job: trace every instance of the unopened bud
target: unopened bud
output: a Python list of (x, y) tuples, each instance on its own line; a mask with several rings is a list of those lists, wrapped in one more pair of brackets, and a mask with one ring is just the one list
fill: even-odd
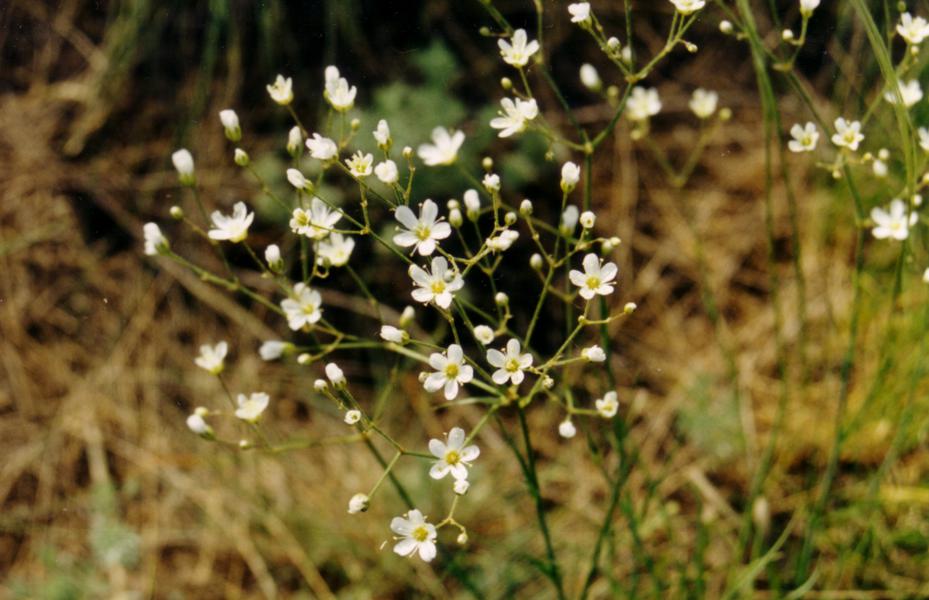
[(534, 253), (530, 258), (530, 265), (533, 269), (538, 270), (542, 269), (543, 264), (543, 260), (542, 256), (538, 253)]
[(169, 212), (171, 217), (176, 220), (182, 220), (184, 217), (184, 212), (182, 208), (176, 205), (170, 208)]
[(530, 199), (525, 199), (520, 203), (519, 210), (520, 214), (525, 217), (529, 217), (533, 212), (533, 205)]

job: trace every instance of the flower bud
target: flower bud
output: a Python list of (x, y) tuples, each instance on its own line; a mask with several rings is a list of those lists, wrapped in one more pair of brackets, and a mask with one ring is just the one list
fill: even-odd
[(554, 386), (554, 379), (550, 376), (546, 375), (542, 380), (542, 384), (545, 389), (552, 389)]
[(461, 211), (457, 208), (453, 208), (449, 213), (448, 221), (452, 226), (457, 228), (461, 226), (463, 222), (463, 217)]
[(297, 360), (298, 364), (303, 365), (307, 365), (312, 363), (313, 359), (311, 354), (307, 353), (302, 353), (298, 355)]
[(360, 512), (366, 512), (370, 505), (370, 499), (368, 495), (362, 493), (358, 493), (351, 497), (348, 506), (348, 514), (356, 514)]
[(265, 258), (269, 268), (273, 273), (280, 274), (283, 270), (284, 264), (278, 245), (272, 244), (265, 249)]
[(224, 128), (224, 132), (227, 139), (234, 143), (240, 141), (241, 137), (241, 130), (238, 116), (234, 110), (228, 109), (220, 111), (219, 116), (221, 122)]
[(512, 89), (513, 85), (512, 80), (507, 77), (503, 77), (500, 81), (500, 85), (504, 91), (508, 91)]
[(782, 32), (781, 36), (784, 41), (790, 41), (794, 39), (794, 34), (792, 30), (790, 29), (784, 29)]
[(525, 217), (531, 216), (533, 212), (533, 205), (532, 201), (528, 199), (524, 199), (520, 204), (519, 209), (520, 214)]
[(509, 211), (504, 216), (504, 223), (508, 226), (515, 224), (518, 218), (515, 212)]
[(534, 253), (530, 258), (530, 265), (533, 269), (537, 270), (541, 270), (543, 264), (543, 260), (542, 256), (538, 253)]
[(468, 535), (464, 532), (462, 532), (457, 536), (456, 541), (458, 544), (463, 546), (467, 544), (469, 540)]
[(245, 151), (240, 148), (236, 148), (234, 151), (234, 162), (237, 166), (244, 167), (242, 168), (249, 166), (250, 162), (250, 157)]
[(591, 211), (586, 211), (581, 214), (579, 219), (581, 224), (584, 229), (591, 229), (594, 227), (596, 220), (596, 215)]
[(623, 310), (624, 314), (632, 314), (637, 308), (637, 304), (632, 302), (627, 302), (624, 306)]
[(567, 162), (562, 166), (561, 177), (561, 189), (566, 194), (574, 190), (580, 178), (580, 167), (572, 162)]
[(733, 25), (730, 21), (726, 20), (722, 20), (719, 25), (719, 29), (721, 33), (728, 35), (732, 33), (734, 29)]
[(172, 218), (179, 221), (184, 218), (184, 212), (182, 208), (176, 205), (175, 205), (170, 208), (169, 213)]
[(581, 65), (579, 73), (580, 79), (583, 85), (589, 90), (593, 92), (599, 92), (602, 88), (602, 81), (596, 69), (593, 65), (586, 63)]
[(477, 191), (473, 189), (468, 189), (463, 196), (463, 201), (466, 208), (466, 214), (469, 220), (476, 221), (479, 215), (480, 207), (480, 197)]
[(346, 379), (343, 372), (336, 363), (332, 362), (325, 365), (325, 372), (327, 377), (334, 387), (343, 387), (346, 383)]
[(289, 130), (286, 148), (289, 155), (294, 158), (298, 157), (301, 154), (304, 141), (302, 133), (299, 127), (295, 126)]
[(595, 345), (583, 349), (581, 354), (584, 359), (589, 362), (604, 362), (606, 359), (606, 355), (604, 351), (600, 346)]
[(373, 135), (378, 145), (378, 148), (385, 152), (389, 151), (392, 144), (391, 132), (388, 124), (386, 120), (380, 119), (378, 123)]
[(353, 133), (357, 132), (360, 128), (361, 123), (359, 119), (357, 118), (353, 118), (350, 122), (350, 126), (351, 130)]
[(380, 337), (386, 341), (398, 344), (405, 344), (409, 339), (408, 333), (404, 330), (388, 325), (383, 325), (380, 330)]
[(409, 146), (405, 146), (402, 150), (402, 155), (405, 160), (410, 160), (413, 158), (414, 154), (413, 148)]
[(453, 489), (456, 494), (461, 495), (466, 494), (471, 484), (465, 479), (457, 479), (453, 485)]
[(485, 171), (489, 172), (493, 169), (494, 163), (493, 159), (490, 157), (484, 157), (482, 160), (482, 167)]
[(324, 392), (328, 387), (328, 382), (322, 378), (314, 380), (314, 390), (320, 393)]
[(559, 424), (558, 429), (559, 435), (564, 438), (569, 439), (574, 437), (577, 433), (576, 428), (573, 424), (569, 417)]
[(448, 200), (446, 204), (447, 208), (449, 211), (460, 208), (460, 204), (457, 199), (452, 198)]
[(616, 37), (610, 37), (607, 41), (607, 45), (608, 49), (614, 52), (621, 48), (621, 44), (620, 40)]
[(559, 226), (559, 232), (564, 236), (569, 236), (573, 235), (579, 218), (579, 212), (576, 206), (572, 205), (568, 205), (562, 214)]
[(172, 154), (172, 162), (177, 172), (180, 183), (187, 186), (192, 186), (196, 183), (194, 161), (192, 155), (187, 149), (179, 149)]
[(508, 305), (509, 300), (508, 295), (503, 292), (498, 292), (494, 298), (496, 304), (500, 306)]
[(485, 346), (493, 342), (495, 335), (494, 331), (489, 326), (483, 325), (479, 325), (474, 328), (473, 333), (478, 342)]
[(344, 418), (344, 422), (349, 425), (355, 425), (362, 419), (362, 412), (356, 409), (352, 409), (347, 411)]
[(298, 169), (290, 168), (286, 170), (286, 174), (288, 181), (295, 189), (309, 193), (312, 189), (312, 184)]

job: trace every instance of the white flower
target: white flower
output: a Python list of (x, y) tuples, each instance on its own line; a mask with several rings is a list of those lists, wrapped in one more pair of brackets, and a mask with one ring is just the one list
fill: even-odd
[(510, 41), (502, 39), (498, 40), (498, 44), (502, 58), (509, 65), (519, 68), (524, 67), (528, 62), (532, 55), (536, 53), (540, 47), (538, 42), (534, 40), (528, 41), (527, 34), (524, 29), (517, 29), (513, 34)]
[(602, 81), (596, 69), (592, 64), (585, 63), (580, 66), (579, 75), (581, 82), (585, 87), (594, 92), (599, 91), (602, 87)]
[(579, 209), (573, 205), (568, 205), (563, 212), (560, 219), (559, 230), (563, 235), (568, 236), (573, 235), (575, 229), (579, 219)]
[(238, 142), (241, 138), (241, 130), (238, 116), (234, 110), (226, 109), (219, 112), (219, 117), (224, 129), (225, 136), (232, 142)]
[(464, 284), (463, 280), (458, 272), (450, 272), (447, 260), (440, 256), (432, 258), (431, 265), (431, 273), (416, 265), (412, 265), (409, 270), (410, 275), (417, 287), (412, 292), (412, 297), (417, 301), (423, 303), (435, 302), (440, 308), (447, 309), (452, 302), (454, 293), (462, 288)]
[(169, 242), (162, 233), (159, 227), (156, 223), (150, 222), (143, 225), (144, 243), (144, 251), (146, 255), (152, 256), (162, 252), (166, 252), (169, 248)]
[(236, 401), (238, 407), (235, 411), (235, 416), (240, 419), (247, 422), (253, 423), (257, 422), (269, 403), (269, 396), (265, 393), (260, 392), (251, 394), (247, 397), (243, 394), (238, 395)]
[(209, 413), (204, 407), (198, 407), (195, 412), (188, 416), (186, 420), (187, 427), (194, 433), (202, 437), (211, 438), (214, 434), (213, 430), (206, 421), (204, 417)]
[(264, 254), (269, 270), (275, 273), (281, 273), (283, 270), (284, 264), (279, 247), (275, 244), (267, 246)]
[(629, 119), (633, 121), (644, 121), (660, 112), (662, 105), (660, 98), (656, 89), (652, 88), (647, 89), (640, 86), (637, 86), (632, 89), (631, 95), (627, 101), (626, 110)]
[(223, 371), (224, 365), (224, 359), (228, 351), (228, 346), (225, 341), (221, 341), (214, 346), (206, 345), (200, 345), (200, 355), (195, 358), (195, 364), (201, 368), (214, 375), (218, 375)]
[(357, 423), (361, 420), (362, 416), (361, 412), (356, 409), (352, 409), (347, 411), (344, 418), (344, 422), (349, 425), (353, 425)]
[(435, 392), (444, 387), (444, 395), (447, 400), (453, 400), (458, 394), (459, 386), (470, 382), (473, 378), (473, 368), (465, 363), (465, 359), (461, 345), (457, 344), (451, 344), (445, 354), (437, 353), (432, 353), (429, 358), (429, 365), (437, 371), (431, 374), (424, 380), (424, 388), (429, 392)]
[(192, 185), (194, 181), (194, 161), (190, 152), (186, 149), (179, 149), (173, 153), (171, 157), (173, 165), (177, 172), (180, 182), (185, 185)]
[(425, 518), (419, 510), (413, 509), (403, 517), (396, 517), (390, 522), (390, 527), (393, 532), (401, 537), (399, 542), (394, 545), (393, 549), (398, 555), (409, 557), (418, 552), (421, 559), (427, 562), (431, 561), (436, 555), (436, 549), (435, 540), (437, 536), (435, 526), (426, 522)]
[(929, 34), (929, 23), (921, 17), (914, 17), (908, 12), (901, 14), (901, 20), (895, 30), (910, 44), (916, 45), (921, 43)]
[(558, 429), (559, 435), (564, 438), (569, 439), (575, 437), (577, 432), (576, 428), (570, 418), (567, 418), (559, 424)]
[(585, 300), (590, 300), (596, 295), (610, 295), (614, 290), (613, 284), (618, 272), (617, 266), (612, 261), (601, 265), (601, 260), (596, 254), (588, 253), (583, 260), (584, 272), (572, 269), (569, 273), (570, 281), (580, 288), (579, 293)]
[(501, 183), (499, 175), (492, 173), (486, 173), (482, 180), (482, 183), (486, 190), (491, 193), (500, 191)]
[(671, 2), (679, 13), (686, 16), (703, 8), (706, 4), (705, 0), (669, 0)]
[(568, 6), (568, 12), (572, 15), (571, 22), (576, 23), (588, 23), (590, 20), (590, 4), (587, 2), (580, 2), (578, 3), (573, 3)]
[(296, 189), (302, 191), (309, 191), (311, 187), (308, 180), (306, 178), (298, 169), (292, 168), (288, 168), (286, 171), (286, 176), (289, 183)]
[(287, 152), (293, 157), (295, 157), (299, 154), (301, 147), (304, 143), (303, 136), (301, 130), (298, 126), (293, 126), (288, 133), (288, 139), (286, 145)]
[(486, 325), (479, 325), (474, 328), (473, 333), (478, 342), (485, 346), (491, 343), (495, 339), (495, 334), (493, 329)]
[(876, 239), (892, 238), (896, 240), (905, 240), (908, 236), (909, 228), (916, 224), (918, 217), (915, 211), (911, 211), (908, 217), (906, 204), (901, 199), (893, 199), (888, 210), (877, 207), (873, 208), (870, 214), (871, 218), (875, 223), (872, 233)]
[(259, 349), (259, 354), (262, 359), (266, 361), (271, 361), (279, 358), (287, 351), (293, 348), (293, 345), (287, 342), (276, 340), (264, 341)]
[(379, 334), (381, 338), (388, 342), (399, 344), (405, 343), (409, 337), (405, 330), (389, 325), (383, 325), (380, 330)]
[(373, 135), (380, 149), (389, 149), (391, 142), (391, 134), (389, 126), (386, 120), (380, 119), (373, 133)]
[(499, 116), (490, 121), (490, 126), (495, 129), (500, 129), (499, 137), (505, 138), (521, 132), (525, 130), (528, 121), (535, 119), (538, 114), (538, 106), (535, 99), (523, 100), (517, 97), (515, 100), (508, 98), (503, 98), (500, 103), (504, 111), (498, 111)]
[(919, 143), (920, 147), (926, 152), (929, 152), (929, 129), (923, 127), (918, 128)]
[(395, 210), (395, 217), (404, 228), (398, 228), (399, 232), (393, 238), (394, 243), (402, 247), (413, 247), (420, 255), (425, 256), (431, 255), (435, 250), (438, 241), (450, 237), (452, 226), (438, 218), (438, 207), (434, 201), (427, 199), (421, 206), (418, 219), (409, 207), (402, 205)]
[(464, 430), (455, 426), (447, 435), (447, 441), (443, 442), (438, 439), (431, 439), (428, 445), (429, 451), (438, 459), (430, 469), (429, 474), (433, 479), (442, 479), (450, 472), (455, 480), (467, 479), (468, 474), (467, 470), (480, 454), (479, 448), (475, 445), (464, 446), (466, 437)]
[(398, 182), (399, 176), (397, 165), (394, 161), (388, 159), (377, 164), (374, 169), (374, 172), (378, 179), (385, 184), (390, 185), (396, 184)]
[(492, 253), (502, 252), (508, 250), (519, 237), (518, 231), (507, 229), (503, 229), (498, 235), (491, 237), (486, 240), (486, 244)]
[(294, 286), (292, 298), (287, 298), (281, 302), (281, 307), (285, 313), (290, 329), (297, 331), (309, 324), (313, 324), (319, 321), (321, 317), (321, 305), (322, 301), (320, 293), (301, 282)]
[(325, 71), (325, 86), (324, 97), (337, 112), (344, 112), (349, 110), (353, 107), (358, 88), (354, 86), (349, 87), (348, 81), (343, 77), (341, 77), (337, 68), (333, 66), (328, 66)]
[(290, 104), (293, 100), (292, 81), (291, 77), (285, 78), (279, 74), (273, 84), (265, 86), (273, 101), (283, 106)]
[(596, 220), (596, 215), (591, 211), (585, 211), (580, 214), (579, 220), (581, 224), (584, 229), (591, 229), (595, 226)]
[(520, 342), (513, 337), (507, 342), (505, 354), (497, 349), (488, 349), (486, 357), (489, 364), (498, 368), (492, 375), (492, 380), (499, 385), (505, 384), (508, 380), (514, 385), (519, 385), (524, 379), (525, 375), (523, 370), (529, 368), (533, 362), (533, 356), (528, 353), (522, 354)]
[(317, 197), (312, 197), (309, 211), (298, 207), (294, 210), (289, 225), (294, 232), (300, 235), (304, 235), (313, 240), (320, 240), (328, 236), (336, 223), (340, 220), (342, 215), (339, 211), (331, 210), (327, 204)]
[(873, 172), (876, 177), (882, 178), (887, 176), (888, 172), (888, 166), (884, 161), (879, 159), (875, 159), (872, 166)]
[(864, 139), (864, 135), (860, 132), (862, 124), (858, 121), (847, 122), (844, 118), (840, 117), (835, 120), (836, 133), (830, 138), (835, 146), (846, 147), (852, 151), (857, 151), (860, 142)]
[(790, 131), (792, 138), (788, 143), (789, 150), (795, 153), (810, 152), (816, 148), (820, 135), (815, 123), (809, 122), (802, 126), (798, 123), (793, 125)]
[[(458, 495), (462, 495), (466, 494), (470, 486), (469, 480), (465, 479), (456, 479), (453, 485), (453, 489), (454, 493)], [(461, 536), (459, 536), (459, 543), (466, 543), (466, 537), (465, 542), (461, 542)]]
[(800, 9), (801, 15), (808, 17), (812, 14), (815, 9), (819, 6), (821, 0), (800, 0)]
[(359, 493), (352, 496), (348, 505), (348, 514), (356, 514), (360, 512), (364, 512), (368, 510), (370, 503), (370, 499), (368, 495), (361, 493)]
[(208, 233), (209, 239), (220, 240), (227, 240), (234, 243), (240, 242), (246, 239), (249, 228), (254, 219), (254, 213), (247, 211), (246, 205), (242, 202), (238, 202), (234, 205), (232, 215), (227, 217), (218, 211), (214, 211), (211, 216), (214, 227)]
[[(898, 85), (900, 96), (902, 97), (904, 105), (908, 108), (920, 101), (923, 97), (923, 92), (918, 81), (914, 79), (907, 82), (900, 81)], [(891, 104), (897, 104), (897, 95), (892, 89), (884, 93), (885, 100)]]
[(689, 107), (696, 116), (701, 119), (706, 119), (713, 115), (717, 109), (718, 99), (718, 94), (714, 91), (708, 91), (702, 88), (697, 88), (693, 93), (691, 100), (689, 102)]
[(312, 158), (324, 161), (328, 161), (337, 157), (338, 153), (338, 146), (334, 140), (324, 137), (315, 132), (312, 137), (307, 139), (305, 144), (309, 151)]
[(463, 132), (452, 130), (451, 132), (442, 127), (436, 127), (432, 132), (431, 137), (433, 144), (423, 144), (418, 147), (418, 154), (427, 166), (452, 165), (456, 160), (458, 151), (463, 143), (465, 136)]
[(604, 418), (612, 418), (617, 414), (619, 405), (617, 398), (617, 394), (614, 390), (606, 393), (602, 399), (597, 399), (595, 402), (597, 412)]
[(602, 362), (606, 360), (606, 355), (603, 349), (598, 344), (582, 349), (581, 355), (584, 359), (590, 362)]
[(561, 187), (564, 193), (570, 193), (576, 186), (580, 178), (580, 167), (576, 164), (570, 161), (563, 164), (561, 171)]
[(325, 365), (325, 373), (331, 384), (336, 387), (340, 387), (345, 385), (347, 381), (343, 371), (335, 362), (331, 362)]
[(350, 158), (346, 160), (346, 164), (349, 168), (351, 175), (357, 178), (363, 178), (369, 176), (373, 171), (373, 155), (369, 153), (367, 154), (359, 150)]
[(331, 266), (340, 267), (346, 265), (352, 253), (355, 246), (355, 240), (350, 236), (344, 236), (340, 233), (334, 232), (327, 238), (318, 242), (316, 249), (317, 254), (320, 261), (325, 264), (327, 261)]

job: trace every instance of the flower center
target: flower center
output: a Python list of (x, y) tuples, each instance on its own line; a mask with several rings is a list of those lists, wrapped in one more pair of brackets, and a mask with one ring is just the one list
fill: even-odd
[(518, 358), (511, 358), (506, 361), (505, 365), (505, 369), (509, 372), (514, 372), (519, 371), (520, 366)]
[(454, 378), (458, 376), (459, 372), (459, 365), (454, 363), (448, 363), (445, 368), (445, 373), (448, 378)]
[(589, 276), (586, 281), (586, 286), (594, 291), (600, 287), (601, 281), (599, 277), (593, 276)]
[(449, 450), (446, 454), (444, 459), (447, 464), (452, 465), (456, 465), (460, 462), (461, 458), (458, 452), (454, 450)]
[(431, 235), (431, 229), (426, 226), (420, 225), (415, 229), (415, 234), (419, 240), (423, 241), (429, 239)]
[(314, 314), (317, 310), (317, 309), (316, 305), (312, 304), (306, 304), (303, 306), (303, 310), (304, 314), (309, 315)]
[(444, 292), (446, 288), (446, 283), (442, 280), (437, 280), (431, 283), (431, 291), (435, 294), (440, 294)]
[(414, 529), (411, 533), (411, 537), (418, 542), (423, 542), (427, 540), (428, 536), (428, 530), (424, 526), (420, 525)]

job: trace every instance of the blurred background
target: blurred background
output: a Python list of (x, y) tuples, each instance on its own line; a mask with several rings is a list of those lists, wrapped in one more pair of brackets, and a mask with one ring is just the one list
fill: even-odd
[[(537, 564), (544, 552), (524, 484), (499, 429), (484, 428), (473, 487), (455, 515), (469, 527), (471, 541), (465, 549), (443, 543), (433, 565), (399, 558), (390, 551), (389, 518), (406, 510), (393, 491), (385, 489), (367, 514), (349, 517), (344, 510), (351, 494), (368, 489), (379, 473), (376, 461), (358, 445), (314, 447), (281, 455), (238, 453), (194, 437), (183, 424), (192, 408), (220, 396), (215, 380), (192, 365), (198, 345), (226, 339), (232, 349), (226, 370), (233, 389), (259, 384), (273, 399), (271, 426), (277, 439), (317, 439), (346, 431), (336, 412), (311, 393), (320, 369), (259, 360), (259, 344), (287, 335), (281, 320), (142, 252), (142, 223), (159, 221), (178, 253), (212, 259), (167, 218), (170, 205), (184, 201), (169, 156), (179, 146), (191, 149), (208, 211), (242, 200), (257, 208), (256, 245), (279, 242), (284, 222), (233, 162), (216, 113), (234, 107), (242, 120), (245, 147), (271, 187), (286, 188), (288, 114), (270, 101), (264, 88), (279, 72), (294, 78), (296, 110), (312, 132), (323, 120), (323, 68), (334, 63), (359, 91), (356, 111), (365, 143), (378, 118), (388, 118), (397, 146), (424, 143), (434, 125), (457, 126), (469, 134), (461, 161), (478, 174), (481, 156), (492, 155), (513, 202), (529, 196), (544, 215), (556, 215), (559, 165), (571, 155), (548, 156), (540, 136), (501, 142), (486, 125), (497, 109), (504, 70), (493, 39), (479, 34), (491, 22), (478, 1), (89, 0), (6, 0), (0, 4), (0, 505), (0, 598), (467, 598), (551, 597)], [(686, 104), (696, 86), (715, 90), (734, 116), (715, 133), (686, 187), (674, 187), (645, 145), (633, 141), (624, 122), (595, 158), (593, 203), (601, 236), (619, 235), (620, 287), (613, 304), (638, 303), (634, 317), (610, 324), (622, 425), (635, 452), (592, 597), (720, 597), (725, 590), (775, 597), (786, 583), (832, 442), (851, 301), (855, 220), (848, 192), (810, 160), (791, 160), (771, 184), (773, 213), (765, 215), (766, 175), (762, 115), (748, 46), (717, 31), (723, 12), (708, 7), (688, 37), (700, 52), (677, 51), (646, 82), (660, 91), (665, 108), (652, 125), (652, 138), (676, 165), (685, 161), (700, 132)], [(926, 291), (908, 284), (890, 311), (896, 253), (887, 245), (868, 247), (857, 361), (849, 401), (850, 425), (822, 528), (812, 541), (817, 559), (811, 597), (859, 598), (928, 596), (927, 382), (922, 368)], [(569, 444), (555, 433), (563, 411), (540, 403), (530, 411), (547, 511), (568, 590), (579, 590), (608, 500), (603, 470), (615, 469), (622, 450), (592, 457), (585, 442), (608, 439), (609, 424), (587, 423)], [(860, 114), (881, 79), (863, 30), (844, 1), (818, 9), (796, 71), (826, 116)], [(623, 82), (587, 36), (567, 20), (567, 2), (544, 0), (546, 55), (579, 121), (596, 132), (614, 110), (577, 79), (581, 62), (597, 65), (606, 84)], [(411, 370), (400, 377), (386, 427), (414, 446), (456, 424), (473, 426), (482, 414), (476, 407), (437, 412)], [(401, 264), (362, 246), (351, 261), (397, 311), (409, 302)], [(644, 57), (661, 50), (671, 16), (670, 2), (635, 2), (634, 48)], [(380, 354), (339, 358), (361, 398), (372, 398), (392, 365)], [(431, 516), (444, 514), (449, 498), (435, 489), (419, 464), (401, 463), (399, 475)], [(523, 291), (537, 287), (524, 243), (502, 283), (518, 312), (534, 300)], [(799, 23), (796, 2), (756, 2), (759, 28), (773, 46), (783, 27)], [(417, 198), (458, 199), (469, 183), (453, 171), (418, 178)], [(751, 477), (776, 422), (781, 430), (769, 477), (750, 506)], [(349, 319), (362, 302), (347, 279), (324, 297), (333, 314)], [(533, 1), (499, 0), (493, 4), (516, 25), (534, 29)], [(625, 32), (623, 2), (592, 2), (607, 31)], [(786, 126), (809, 118), (788, 85), (776, 82)], [(867, 206), (887, 203), (887, 182), (861, 177)], [(540, 84), (540, 106), (551, 124), (564, 125), (556, 99)], [(564, 325), (553, 307), (539, 346), (556, 345)], [(869, 134), (869, 150), (893, 144), (884, 122), (879, 114)], [(739, 553), (745, 520), (751, 521), (760, 552)], [(875, 2), (875, 18), (884, 25), (896, 19), (885, 3)], [(593, 398), (605, 391), (594, 377), (576, 384)], [(351, 187), (335, 185), (329, 194), (353, 199)], [(778, 357), (776, 334), (790, 352)]]

